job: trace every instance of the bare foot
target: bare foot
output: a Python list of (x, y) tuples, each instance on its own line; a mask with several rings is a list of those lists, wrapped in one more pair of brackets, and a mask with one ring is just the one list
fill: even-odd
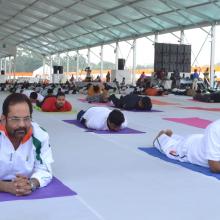
[(171, 137), (173, 133), (172, 130), (168, 129), (166, 131), (165, 129), (165, 134), (170, 137)]

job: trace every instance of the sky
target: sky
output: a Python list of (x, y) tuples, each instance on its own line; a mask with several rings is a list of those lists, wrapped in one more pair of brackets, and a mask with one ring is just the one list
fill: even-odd
[[(206, 27), (202, 29), (198, 28), (189, 30), (185, 30), (185, 44), (190, 44), (192, 49), (192, 62), (190, 62), (196, 66), (209, 65), (210, 61), (211, 42), (211, 38), (208, 34), (210, 30), (210, 27)], [(137, 52), (136, 61), (136, 65), (152, 65), (154, 62), (154, 46), (152, 41), (154, 41), (154, 36), (149, 36), (148, 39), (146, 37), (137, 39), (136, 44), (136, 54)], [(126, 42), (119, 42), (119, 58), (124, 58), (126, 61), (126, 67), (132, 68), (133, 60), (133, 54), (131, 49), (132, 41), (128, 41)], [(179, 39), (173, 35), (180, 36), (180, 32), (174, 32), (174, 35), (170, 34), (164, 34), (158, 36), (158, 43), (172, 43), (177, 44), (179, 43)], [(110, 45), (104, 45), (104, 50), (103, 57), (104, 61), (108, 61), (114, 63), (115, 63), (115, 57), (114, 50), (115, 44)], [(91, 48), (90, 59), (92, 63), (100, 63), (100, 47)], [(216, 26), (216, 44), (215, 63), (220, 62), (220, 56), (218, 52), (218, 48), (220, 48), (220, 26)], [(81, 50), (80, 54), (87, 58), (87, 50)], [(202, 46), (202, 49), (200, 53), (199, 52)], [(197, 58), (195, 61), (195, 56)]]

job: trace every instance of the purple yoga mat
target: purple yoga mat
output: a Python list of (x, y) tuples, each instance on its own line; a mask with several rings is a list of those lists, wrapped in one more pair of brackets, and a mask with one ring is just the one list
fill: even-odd
[(144, 132), (130, 128), (125, 128), (120, 130), (116, 132), (112, 131), (107, 131), (88, 129), (83, 126), (78, 120), (62, 120), (67, 123), (72, 124), (80, 128), (84, 128), (86, 132), (93, 132), (97, 134), (136, 134), (147, 133), (145, 132)]
[(27, 196), (17, 196), (7, 193), (0, 192), (0, 202), (8, 201), (21, 200), (26, 200), (41, 199), (58, 197), (71, 196), (77, 195), (76, 194), (76, 193), (66, 186), (59, 180), (55, 177), (53, 177), (52, 181), (48, 185), (48, 186), (41, 188), (37, 190), (31, 194)]
[(124, 128), (116, 132), (107, 130), (108, 131), (98, 130), (92, 130), (88, 129), (87, 131), (89, 132), (93, 132), (97, 134), (138, 134), (147, 133), (145, 132), (144, 132), (130, 128)]
[(82, 124), (77, 120), (62, 120), (67, 123), (72, 124), (80, 128), (86, 129), (84, 125)]
[(206, 128), (212, 121), (204, 119), (202, 119), (197, 117), (194, 117), (190, 118), (164, 118), (162, 119), (166, 120), (179, 123), (184, 124), (191, 126), (197, 127), (200, 128)]
[(90, 104), (98, 106), (107, 106), (112, 107), (112, 103), (110, 102), (103, 103), (97, 102), (93, 102), (89, 103), (86, 99), (81, 98), (77, 99), (81, 102)]

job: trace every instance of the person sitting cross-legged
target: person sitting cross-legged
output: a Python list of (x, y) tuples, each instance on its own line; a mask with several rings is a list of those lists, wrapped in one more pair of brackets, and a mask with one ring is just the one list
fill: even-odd
[(31, 194), (32, 192), (41, 187), (48, 185), (52, 179), (52, 175), (51, 164), (53, 160), (51, 148), (49, 144), (49, 138), (48, 133), (41, 128), (37, 123), (32, 122), (32, 111), (33, 113), (32, 105), (29, 99), (25, 94), (13, 93), (6, 98), (3, 104), (0, 128), (0, 192), (5, 192), (13, 194), (17, 196), (23, 196)]
[(211, 123), (205, 130), (203, 134), (192, 134), (186, 137), (174, 134), (171, 130), (163, 130), (158, 134), (153, 143), (154, 146), (161, 152), (171, 159), (177, 160), (183, 162), (187, 162), (205, 167), (208, 167), (211, 171), (216, 173), (220, 173), (220, 120)]
[(90, 85), (88, 89), (87, 94), (86, 100), (90, 103), (95, 102), (103, 103), (108, 102), (108, 98), (109, 94), (108, 95), (108, 90), (105, 89), (104, 85)]
[(87, 110), (86, 111), (82, 110), (77, 114), (77, 120), (79, 120), (86, 128), (98, 130), (107, 130), (116, 131), (116, 132), (123, 128), (127, 127), (127, 121), (124, 116), (122, 112), (116, 109), (112, 110), (109, 109), (105, 107), (92, 107)]

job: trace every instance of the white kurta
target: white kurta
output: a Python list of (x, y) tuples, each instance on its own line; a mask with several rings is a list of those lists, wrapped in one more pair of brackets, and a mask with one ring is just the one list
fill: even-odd
[(40, 143), (41, 148), (38, 154), (36, 148), (33, 142), (33, 137), (31, 136), (25, 141), (21, 143), (17, 150), (15, 150), (11, 142), (3, 130), (0, 131), (1, 135), (0, 136), (0, 180), (11, 180), (15, 178), (16, 174), (19, 174), (27, 176), (30, 178), (36, 178), (40, 183), (40, 187), (46, 186), (52, 179), (52, 175), (51, 164), (53, 161), (51, 149), (49, 145), (49, 137), (47, 133), (39, 127), (39, 125), (35, 123), (32, 123), (33, 135), (36, 139), (38, 143)]
[[(176, 135), (172, 135), (171, 138), (164, 134), (162, 135), (155, 141), (154, 146), (171, 159), (175, 159), (181, 161), (188, 162), (206, 167), (208, 167), (208, 160), (220, 161), (220, 120), (217, 120), (209, 125), (205, 130), (204, 134), (193, 134), (186, 137)], [(173, 155), (172, 151), (176, 151), (176, 156)]]
[[(107, 125), (107, 119), (109, 115), (112, 110), (105, 107), (91, 107), (84, 113), (83, 117), (86, 121), (86, 124), (87, 128), (98, 130), (109, 130), (108, 126)], [(126, 120), (122, 123), (121, 128), (122, 129), (126, 127), (127, 127), (127, 120), (125, 119)]]
[[(33, 90), (25, 90), (21, 93), (24, 94), (29, 98), (30, 98), (30, 94), (33, 92), (36, 92)], [(41, 102), (44, 100), (44, 96), (43, 96), (39, 93), (37, 93), (37, 99), (40, 103)]]

